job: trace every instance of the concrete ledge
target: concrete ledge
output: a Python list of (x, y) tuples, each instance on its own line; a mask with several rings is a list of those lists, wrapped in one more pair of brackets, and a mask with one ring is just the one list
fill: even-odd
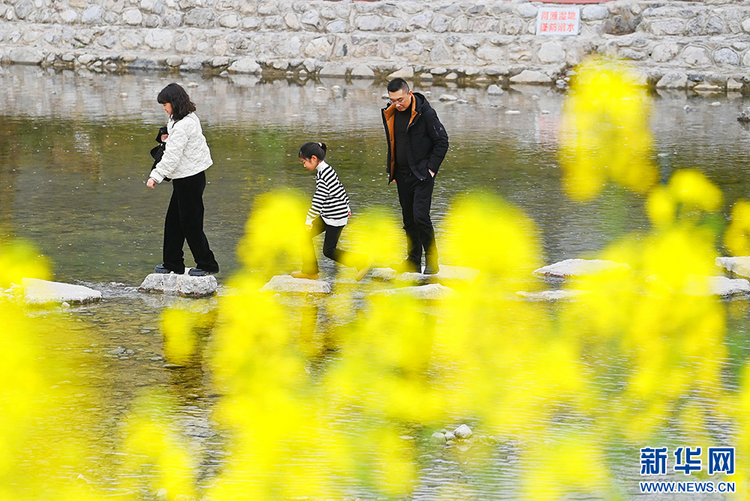
[(187, 272), (181, 275), (173, 273), (166, 274), (152, 273), (147, 276), (139, 288), (140, 291), (145, 292), (160, 293), (177, 295), (189, 297), (204, 297), (214, 295), (218, 287), (217, 279), (212, 275), (196, 277), (188, 275)]

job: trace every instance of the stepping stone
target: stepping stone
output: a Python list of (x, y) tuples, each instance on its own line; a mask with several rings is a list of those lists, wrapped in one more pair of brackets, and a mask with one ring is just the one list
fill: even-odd
[(23, 278), (22, 282), (25, 304), (34, 305), (53, 303), (57, 303), (82, 304), (101, 301), (102, 297), (101, 292), (84, 286), (42, 280), (30, 278)]
[(429, 284), (427, 285), (405, 287), (374, 292), (372, 296), (383, 295), (387, 296), (400, 295), (410, 296), (417, 299), (432, 300), (440, 300), (456, 298), (459, 294), (451, 288), (438, 284)]
[(724, 268), (729, 272), (742, 277), (750, 278), (750, 257), (746, 256), (741, 257), (717, 257), (715, 260), (715, 264), (720, 267)]
[(204, 297), (213, 295), (217, 291), (218, 285), (216, 278), (212, 275), (200, 276), (191, 276), (187, 274), (188, 268), (184, 274), (179, 274), (171, 273), (167, 274), (159, 273), (153, 273), (148, 275), (138, 289), (143, 292), (149, 292), (169, 294), (190, 297)]
[(568, 259), (538, 269), (533, 272), (535, 275), (559, 278), (566, 278), (576, 276), (585, 276), (618, 269), (627, 270), (631, 269), (629, 265), (612, 261), (593, 259), (595, 260), (583, 259)]
[(371, 275), (373, 280), (391, 281), (399, 279), (418, 282), (430, 280), (463, 281), (473, 282), (481, 272), (473, 268), (444, 265), (440, 265), (440, 271), (436, 274), (428, 275), (414, 272), (400, 273), (391, 268), (373, 268)]
[(528, 301), (543, 302), (565, 301), (574, 299), (584, 291), (562, 290), (545, 290), (547, 291), (533, 292), (524, 292), (522, 291), (517, 293), (520, 297)]
[(299, 278), (294, 278), (289, 275), (272, 276), (272, 279), (260, 289), (263, 292), (305, 293), (311, 293), (328, 294), (332, 291), (330, 283), (320, 280), (314, 280)]
[(750, 294), (750, 282), (746, 279), (732, 279), (722, 276), (717, 276), (715, 277), (709, 277), (709, 285), (713, 294), (724, 297), (728, 297), (736, 295), (746, 295)]

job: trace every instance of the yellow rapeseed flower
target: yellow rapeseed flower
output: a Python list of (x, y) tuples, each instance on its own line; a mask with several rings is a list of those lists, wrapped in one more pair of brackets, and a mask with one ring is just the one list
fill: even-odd
[(563, 185), (566, 192), (572, 199), (584, 201), (592, 199), (600, 193), (609, 180), (638, 193), (645, 193), (658, 180), (658, 174), (652, 160), (653, 139), (649, 127), (650, 104), (644, 89), (635, 85), (627, 67), (622, 64), (593, 59), (578, 67), (565, 104), (559, 153), (563, 174)]

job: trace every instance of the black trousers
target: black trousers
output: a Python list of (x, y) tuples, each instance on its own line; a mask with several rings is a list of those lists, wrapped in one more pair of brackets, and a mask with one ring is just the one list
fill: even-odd
[(323, 247), (323, 254), (327, 257), (341, 264), (359, 269), (366, 265), (368, 260), (366, 256), (362, 254), (338, 249), (337, 244), (344, 226), (331, 226), (326, 224), (320, 216), (313, 221), (311, 230), (304, 233), (302, 240), (302, 258), (303, 260), (302, 271), (308, 274), (317, 274), (319, 270), (313, 240), (319, 234), (325, 232)]
[(206, 184), (205, 172), (201, 172), (190, 177), (172, 180), (173, 191), (165, 220), (163, 254), (163, 263), (164, 267), (176, 273), (184, 273), (185, 266), (184, 261), (183, 247), (186, 240), (196, 262), (197, 267), (208, 272), (219, 272), (219, 266), (215, 259), (203, 230), (204, 207), (202, 197)]
[(434, 177), (430, 176), (421, 181), (410, 171), (404, 174), (404, 169), (397, 169), (395, 175), (400, 205), (401, 205), (404, 228), (407, 236), (408, 254), (408, 260), (415, 264), (417, 268), (421, 269), (422, 251), (424, 250), (426, 265), (435, 267), (438, 263), (438, 256), (432, 222), (430, 216), (431, 201), (434, 187)]

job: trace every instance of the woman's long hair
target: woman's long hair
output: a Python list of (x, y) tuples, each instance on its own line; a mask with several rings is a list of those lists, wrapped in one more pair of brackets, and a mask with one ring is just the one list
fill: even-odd
[(196, 107), (183, 87), (182, 87), (176, 83), (170, 83), (157, 95), (157, 101), (161, 104), (170, 103), (172, 107), (172, 118), (175, 122), (180, 120), (190, 113), (195, 111)]

